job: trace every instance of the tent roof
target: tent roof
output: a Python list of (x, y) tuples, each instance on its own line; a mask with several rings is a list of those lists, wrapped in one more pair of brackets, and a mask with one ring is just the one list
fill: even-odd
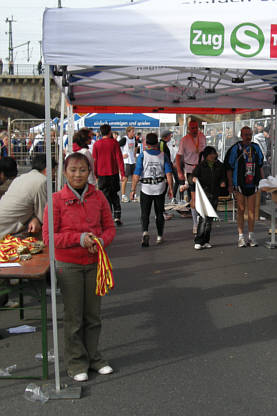
[(191, 1), (172, 0), (168, 2), (153, 0), (106, 8), (84, 9), (47, 9), (44, 14), (43, 31), (43, 47), (45, 62), (54, 66), (54, 73), (62, 75), (56, 79), (60, 85), (66, 85), (68, 99), (76, 112), (118, 112), (122, 111), (143, 112), (235, 112), (244, 109), (274, 108), (277, 85), (276, 61), (277, 57), (277, 26), (273, 21), (276, 14), (276, 3), (259, 0), (245, 2), (195, 4)]
[(169, 67), (153, 70), (149, 67), (142, 70), (132, 67), (107, 67), (97, 68), (97, 74), (87, 76), (87, 69), (68, 66), (66, 74), (69, 86), (67, 90), (68, 99), (74, 106), (74, 112), (120, 112), (137, 110), (134, 112), (170, 112), (170, 108), (177, 112), (191, 112), (192, 108), (201, 112), (211, 112), (206, 109), (218, 109), (213, 111), (220, 113), (219, 109), (226, 109), (222, 112), (234, 112), (238, 109), (249, 109), (270, 108), (274, 107), (277, 83), (277, 73), (270, 72), (261, 76), (247, 70), (243, 70), (208, 68), (173, 68)]

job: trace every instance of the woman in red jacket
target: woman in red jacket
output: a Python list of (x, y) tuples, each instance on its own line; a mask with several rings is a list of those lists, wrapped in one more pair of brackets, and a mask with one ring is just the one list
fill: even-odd
[[(94, 186), (88, 183), (88, 178), (90, 171), (90, 167), (87, 157), (79, 153), (72, 153), (65, 161), (65, 175), (67, 182), (63, 189), (53, 195), (54, 233), (55, 255), (57, 274), (63, 297), (64, 305), (64, 360), (68, 375), (76, 381), (87, 381), (89, 368), (101, 374), (110, 374), (113, 370), (98, 352), (98, 344), (101, 328), (100, 308), (101, 298), (95, 294), (96, 286), (97, 260), (97, 246), (91, 237), (96, 236), (101, 242), (104, 247), (111, 243), (115, 235), (115, 229), (110, 207), (103, 193), (96, 190)], [(48, 223), (48, 206), (44, 211), (43, 232), (43, 237), (45, 244), (49, 244)]]

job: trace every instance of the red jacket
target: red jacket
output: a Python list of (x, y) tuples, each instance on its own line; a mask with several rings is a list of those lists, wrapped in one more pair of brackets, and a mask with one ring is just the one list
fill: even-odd
[[(81, 234), (85, 232), (91, 232), (96, 236), (102, 238), (105, 246), (109, 245), (112, 241), (116, 233), (110, 207), (104, 195), (101, 191), (97, 191), (93, 185), (89, 185), (88, 191), (86, 192), (83, 203), (76, 197), (66, 184), (62, 190), (53, 194), (54, 235), (55, 253), (56, 260), (68, 263), (85, 264), (97, 263), (97, 255), (90, 254), (86, 248), (81, 247), (80, 242)], [(47, 205), (44, 212), (43, 227), (43, 240), (46, 245), (49, 245), (48, 222), (48, 207)]]
[(76, 142), (73, 142), (72, 147), (73, 152), (77, 152), (82, 149)]
[(96, 177), (101, 176), (109, 176), (113, 175), (118, 174), (120, 169), (121, 177), (125, 176), (124, 165), (122, 154), (119, 144), (115, 139), (111, 138), (102, 138), (94, 143), (93, 148), (94, 169), (94, 173)]

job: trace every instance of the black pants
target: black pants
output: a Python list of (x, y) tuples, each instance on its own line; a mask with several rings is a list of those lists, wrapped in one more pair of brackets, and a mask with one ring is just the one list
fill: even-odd
[[(197, 229), (197, 233), (194, 242), (197, 244), (204, 245), (205, 243), (209, 243), (210, 239), (210, 235), (212, 226), (213, 219), (212, 217), (208, 217), (202, 218), (204, 217), (199, 216), (199, 220)], [(216, 210), (218, 202), (218, 198), (209, 196), (207, 195), (209, 200), (211, 203), (214, 209)]]
[(178, 176), (177, 170), (174, 166), (172, 169), (172, 171), (174, 179), (173, 194), (173, 198), (176, 198), (177, 193), (179, 185), (180, 185), (180, 182)]
[(161, 236), (163, 235), (164, 223), (165, 222), (163, 214), (164, 211), (165, 195), (164, 193), (160, 195), (150, 195), (146, 194), (141, 191), (140, 196), (141, 215), (142, 227), (142, 231), (148, 231), (150, 215), (151, 211), (152, 203), (154, 200), (154, 207), (156, 218), (156, 224), (158, 235)]
[(121, 217), (121, 210), (120, 199), (118, 195), (118, 191), (120, 190), (120, 185), (119, 176), (117, 173), (116, 175), (104, 176), (99, 176), (98, 179), (98, 189), (102, 191), (104, 194), (109, 203), (115, 219), (120, 219)]

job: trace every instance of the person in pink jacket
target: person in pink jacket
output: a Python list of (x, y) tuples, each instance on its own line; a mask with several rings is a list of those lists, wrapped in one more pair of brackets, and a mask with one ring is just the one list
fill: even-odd
[[(97, 245), (91, 237), (96, 235), (104, 247), (111, 243), (115, 235), (115, 228), (110, 207), (103, 193), (95, 189), (94, 185), (88, 184), (88, 178), (90, 171), (90, 164), (85, 155), (77, 152), (69, 155), (65, 161), (64, 173), (67, 181), (62, 190), (53, 194), (54, 235), (55, 255), (57, 275), (64, 301), (64, 361), (68, 375), (76, 381), (86, 381), (88, 377), (88, 370), (93, 370), (101, 374), (109, 374), (113, 371), (112, 367), (104, 360), (98, 350), (98, 345), (101, 329), (101, 320), (100, 316), (101, 298), (95, 294), (96, 286), (97, 260)], [(44, 212), (43, 229), (43, 239), (45, 244), (49, 245), (48, 220), (48, 209), (47, 205)]]

